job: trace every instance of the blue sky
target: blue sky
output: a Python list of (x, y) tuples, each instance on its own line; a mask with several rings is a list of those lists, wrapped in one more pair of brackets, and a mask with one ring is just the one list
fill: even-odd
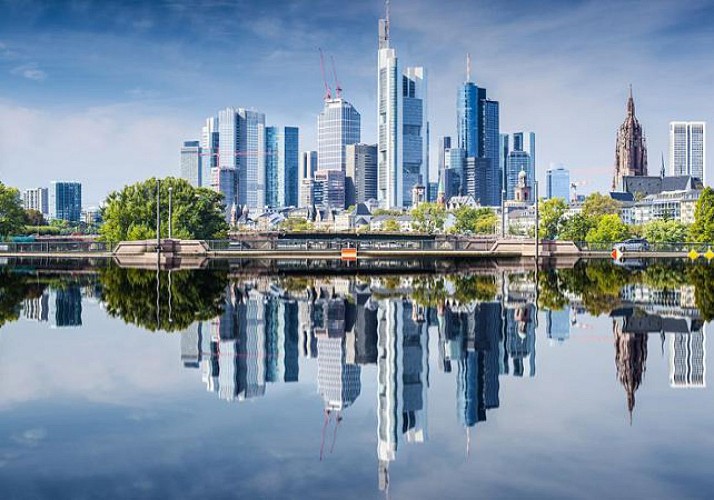
[[(375, 142), (376, 26), (384, 4), (378, 1), (203, 1), (172, 0), (151, 2), (0, 0), (0, 180), (22, 188), (48, 184), (51, 179), (77, 179), (85, 183), (85, 205), (97, 204), (108, 191), (149, 176), (178, 174), (178, 151), (182, 140), (198, 139), (203, 119), (229, 104), (265, 111), (269, 124), (300, 126), (302, 150), (315, 148), (315, 125), (323, 93), (317, 48), (334, 56), (344, 95), (362, 114), (364, 142)], [(589, 181), (584, 190), (607, 189), (610, 181), (616, 131), (624, 116), (628, 83), (633, 83), (638, 113), (648, 139), (650, 168), (659, 172), (660, 154), (667, 151), (668, 121), (677, 119), (712, 121), (714, 66), (714, 3), (706, 1), (520, 1), (392, 0), (392, 40), (403, 65), (425, 65), (429, 79), (429, 112), (434, 152), (437, 136), (455, 133), (455, 90), (464, 77), (465, 52), (473, 54), (473, 79), (501, 103), (501, 131), (534, 130), (538, 136), (537, 165), (542, 174), (551, 162), (562, 162), (571, 168), (574, 179)]]

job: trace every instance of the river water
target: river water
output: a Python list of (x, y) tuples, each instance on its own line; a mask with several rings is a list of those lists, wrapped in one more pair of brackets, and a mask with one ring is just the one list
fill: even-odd
[(241, 276), (225, 270), (157, 272), (112, 268), (83, 272), (9, 267), (0, 269), (0, 498), (709, 498), (713, 497), (714, 405), (706, 368), (709, 321), (714, 315), (714, 271), (705, 264), (670, 263), (623, 267), (601, 262), (578, 264), (574, 269), (550, 271), (484, 269), (461, 275), (291, 276)]

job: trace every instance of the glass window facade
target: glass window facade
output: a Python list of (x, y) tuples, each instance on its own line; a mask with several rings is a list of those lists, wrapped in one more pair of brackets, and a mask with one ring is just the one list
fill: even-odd
[(78, 182), (72, 182), (52, 181), (49, 196), (49, 215), (51, 219), (64, 220), (71, 222), (79, 222), (81, 217), (82, 195), (82, 185)]

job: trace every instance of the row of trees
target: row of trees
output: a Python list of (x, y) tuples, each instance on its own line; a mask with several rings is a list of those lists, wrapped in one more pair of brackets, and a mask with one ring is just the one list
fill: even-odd
[(714, 189), (705, 188), (696, 204), (694, 224), (690, 225), (668, 218), (654, 220), (640, 226), (625, 224), (620, 217), (621, 203), (605, 195), (594, 193), (587, 197), (583, 204), (581, 212), (571, 216), (566, 216), (568, 207), (563, 199), (540, 200), (539, 204), (540, 218), (539, 237), (546, 239), (556, 239), (576, 241), (597, 242), (616, 242), (632, 237), (645, 237), (649, 242), (666, 243), (674, 243), (688, 241), (707, 242), (714, 241)]

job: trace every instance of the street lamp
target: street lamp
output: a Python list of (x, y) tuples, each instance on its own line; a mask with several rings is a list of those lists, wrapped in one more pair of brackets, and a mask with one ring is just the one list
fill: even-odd
[(160, 181), (158, 178), (156, 181), (156, 199), (157, 203), (156, 214), (156, 227), (157, 249), (157, 253), (160, 253), (160, 232), (161, 228), (160, 213)]
[(169, 196), (168, 215), (168, 235), (169, 239), (172, 239), (172, 194), (173, 188), (170, 186), (168, 189)]

